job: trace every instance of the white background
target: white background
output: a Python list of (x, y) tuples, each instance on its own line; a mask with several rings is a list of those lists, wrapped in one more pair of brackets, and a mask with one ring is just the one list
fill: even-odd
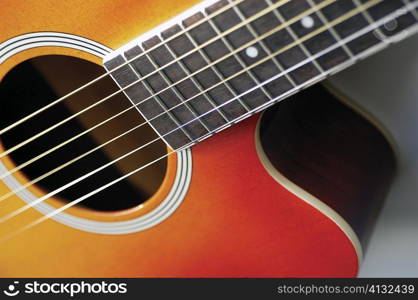
[(388, 197), (368, 247), (360, 273), (360, 277), (418, 277), (418, 36), (416, 35), (407, 40), (394, 45), (346, 70), (330, 79), (333, 85), (339, 87), (349, 98), (363, 107), (383, 124), (393, 136), (397, 145), (399, 153), (399, 168), (397, 177)]

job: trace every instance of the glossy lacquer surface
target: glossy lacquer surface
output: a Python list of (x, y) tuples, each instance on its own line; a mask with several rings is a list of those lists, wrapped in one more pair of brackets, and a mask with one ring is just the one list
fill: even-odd
[[(193, 147), (192, 152), (193, 167), (190, 187), (184, 200), (174, 214), (160, 224), (141, 232), (122, 235), (106, 235), (89, 233), (75, 229), (51, 220), (46, 221), (0, 245), (0, 276), (24, 276), (110, 276), (114, 277), (137, 276), (355, 276), (358, 269), (358, 255), (348, 235), (331, 219), (284, 187), (266, 171), (256, 150), (257, 124), (259, 116), (255, 116)], [(91, 39), (114, 49), (189, 7), (197, 1), (152, 1), (60, 1), (30, 1), (18, 2), (2, 1), (0, 41), (4, 41), (19, 35), (31, 32), (50, 31), (69, 33)], [(110, 221), (124, 219), (152, 210), (167, 193), (172, 184), (177, 165), (175, 158), (169, 158), (166, 179), (156, 195), (143, 207), (125, 214), (102, 214), (71, 208), (69, 212), (88, 218)], [(1, 64), (0, 76), (4, 76), (13, 66), (31, 57), (48, 54), (74, 55), (100, 64), (101, 59), (79, 51), (62, 47), (37, 47), (14, 55)], [(0, 234), (5, 234), (40, 217), (40, 212), (29, 210), (6, 224), (1, 225)], [(7, 212), (25, 205), (17, 196), (0, 203), (0, 211)], [(0, 194), (8, 193), (8, 187), (0, 182)], [(43, 193), (41, 189), (31, 188), (32, 192), (40, 197)], [(18, 180), (23, 183), (28, 180), (21, 174), (17, 174)], [(11, 169), (12, 162), (6, 158), (1, 160)], [(59, 205), (53, 198), (50, 205)]]

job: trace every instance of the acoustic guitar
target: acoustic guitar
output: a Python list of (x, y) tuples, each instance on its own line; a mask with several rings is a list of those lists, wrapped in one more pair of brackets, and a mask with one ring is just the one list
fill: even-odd
[(0, 20), (0, 159), (0, 275), (4, 277), (257, 277), (351, 277), (357, 274), (364, 249), (395, 172), (396, 162), (389, 136), (381, 126), (324, 79), (414, 33), (418, 28), (418, 0), (217, 0), (213, 1), (179, 0), (173, 1), (153, 0), (61, 1), (43, 0), (11, 1), (1, 0)]

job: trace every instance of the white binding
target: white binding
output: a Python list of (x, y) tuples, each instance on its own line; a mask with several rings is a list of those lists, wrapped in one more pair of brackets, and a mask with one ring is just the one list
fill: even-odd
[(341, 229), (351, 242), (356, 252), (358, 259), (358, 265), (359, 267), (363, 259), (363, 250), (359, 238), (347, 221), (332, 208), (288, 179), (273, 166), (263, 149), (259, 136), (260, 124), (261, 116), (258, 121), (255, 137), (256, 150), (262, 164), (265, 169), (273, 179), (290, 192), (316, 209), (336, 224)]
[[(144, 230), (154, 226), (162, 222), (172, 214), (182, 202), (189, 187), (192, 173), (192, 157), (190, 148), (177, 153), (177, 170), (173, 185), (165, 199), (154, 209), (145, 215), (126, 221), (108, 222), (94, 221), (78, 217), (62, 212), (52, 217), (56, 221), (74, 228), (89, 232), (104, 234), (127, 234)], [(0, 44), (0, 62), (4, 62), (5, 60), (18, 53), (28, 49), (40, 47), (56, 46), (74, 49), (86, 52), (101, 58), (111, 53), (112, 49), (94, 41), (79, 36), (55, 32), (38, 32), (18, 36), (8, 40)], [(29, 204), (38, 198), (26, 188), (16, 194), (24, 201)], [(21, 183), (13, 176), (8, 176), (2, 180), (12, 191), (21, 187)], [(46, 203), (39, 203), (32, 207), (43, 214), (47, 215), (55, 210), (55, 208)], [(9, 171), (4, 164), (0, 161), (0, 174)]]
[(199, 3), (172, 18), (158, 26), (144, 33), (138, 37), (132, 40), (104, 57), (104, 62), (106, 62), (130, 49), (135, 46), (142, 42), (147, 40), (152, 37), (156, 36), (160, 36), (161, 32), (175, 25), (180, 23), (180, 22), (196, 13), (202, 11), (209, 6), (214, 3), (220, 0), (207, 0)]

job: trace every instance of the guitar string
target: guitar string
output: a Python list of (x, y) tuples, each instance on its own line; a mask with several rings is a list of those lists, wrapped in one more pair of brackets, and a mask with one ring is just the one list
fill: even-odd
[[(260, 40), (270, 35), (279, 30), (280, 29), (275, 29), (270, 31), (261, 36), (257, 39), (247, 44), (242, 46), (241, 48), (246, 48), (250, 44), (255, 43)], [(176, 106), (172, 107), (169, 111), (195, 98), (201, 94), (217, 86), (217, 84), (197, 94)], [(9, 193), (0, 197), (0, 202), (12, 196), (15, 193), (9, 192)], [(9, 175), (22, 167), (16, 167), (3, 175), (0, 179)], [(308, 13), (304, 13), (299, 15), (294, 18), (296, 20), (300, 19)], [(54, 170), (48, 173), (50, 175), (63, 168), (58, 167)], [(81, 156), (70, 161), (73, 162), (78, 160), (87, 155), (83, 154)], [(256, 64), (250, 65), (247, 69), (254, 67), (258, 64), (265, 62), (261, 61)], [(148, 121), (150, 121), (157, 118), (165, 113), (165, 112), (157, 115)], [(35, 183), (42, 179), (43, 179), (47, 176), (42, 175), (40, 179), (34, 179)], [(223, 80), (226, 81), (234, 77), (240, 75), (237, 74)], [(16, 191), (20, 191), (24, 189), (24, 187), (19, 187)], [(25, 184), (26, 187), (29, 186), (32, 182)], [(151, 98), (144, 99), (141, 103), (142, 103)], [(280, 52), (276, 52), (274, 55), (280, 54)], [(100, 147), (96, 147), (96, 150), (102, 147), (98, 146)], [(148, 124), (145, 122), (140, 125)], [(310, 35), (313, 35), (317, 32), (314, 32)], [(57, 148), (61, 145), (59, 145), (53, 148)], [(89, 155), (92, 151), (88, 151)], [(33, 161), (39, 157), (38, 155)], [(240, 48), (235, 51), (240, 51)], [(69, 165), (67, 162), (65, 166)], [(28, 166), (28, 163), (24, 164)], [(44, 156), (43, 154), (39, 156)], [(291, 21), (293, 20), (289, 20), (289, 22)], [(296, 42), (300, 40), (294, 41)], [(288, 49), (284, 49), (283, 51)]]
[(128, 64), (154, 50), (163, 44), (176, 38), (198, 26), (216, 16), (222, 13), (228, 9), (244, 1), (245, 0), (237, 0), (232, 3), (225, 6), (204, 18), (191, 25), (190, 27), (177, 33), (166, 40), (152, 47), (146, 51), (137, 56), (132, 58), (116, 68), (103, 74), (80, 87), (54, 101), (19, 120), (0, 130), (0, 136), (19, 125), (61, 102), (67, 99), (75, 94), (92, 85), (96, 83), (100, 80), (108, 76), (113, 72), (120, 69)]
[[(13, 191), (10, 192), (4, 195), (0, 198), (0, 202), (7, 199), (12, 196), (16, 193), (35, 183), (40, 181), (40, 180), (44, 179), (48, 176), (53, 174), (67, 166), (90, 154), (96, 150), (97, 150), (103, 147), (109, 143), (105, 143), (104, 145), (99, 146), (76, 158), (71, 160), (72, 161), (68, 162), (60, 167), (56, 168), (41, 176), (29, 182)], [(15, 171), (23, 167), (22, 165), (21, 167), (19, 167), (15, 168), (2, 176), (2, 177), (6, 177), (7, 176), (14, 171)], [(48, 152), (50, 153), (51, 152), (60, 146), (60, 145), (53, 147), (55, 148)], [(137, 128), (141, 126), (146, 124), (147, 123), (143, 123), (143, 124), (136, 126)], [(112, 142), (118, 138), (118, 137), (113, 139), (109, 142)], [(39, 157), (44, 156), (46, 155), (41, 155), (36, 158), (41, 158)], [(28, 166), (27, 162), (24, 166)], [(158, 116), (154, 117), (157, 118)], [(174, 106), (173, 109), (175, 108)]]
[(170, 152), (166, 154), (126, 174), (123, 177), (119, 178), (117, 182), (113, 181), (73, 201), (68, 203), (60, 208), (56, 209), (51, 212), (20, 228), (12, 233), (0, 238), (0, 243), (4, 242), (15, 236), (20, 233), (25, 231), (32, 227), (37, 225), (59, 213), (69, 208), (103, 190), (130, 176), (144, 169), (165, 158), (171, 155), (176, 152)]
[[(26, 145), (27, 144), (66, 123), (80, 115), (107, 101), (118, 94), (124, 90), (119, 90), (100, 100), (76, 113), (65, 119), (55, 124), (14, 146), (4, 151), (0, 154), (0, 158), (1, 158)], [(214, 37), (213, 39), (209, 40), (195, 48), (191, 51), (182, 55), (176, 60), (180, 60), (195, 52), (228, 34), (233, 31), (250, 22), (267, 13), (275, 8), (280, 7), (291, 0), (282, 0), (274, 5), (252, 16), (244, 21), (229, 29), (221, 34)], [(177, 61), (172, 61), (158, 68), (140, 79), (137, 83), (144, 81), (144, 80), (176, 62)], [(104, 74), (115, 72), (118, 69), (116, 68)], [(162, 45), (166, 45), (167, 41), (165, 41)], [(129, 88), (131, 85), (125, 87), (125, 89)], [(209, 21), (212, 18), (208, 18)], [(134, 59), (138, 59), (139, 56)], [(14, 126), (16, 123), (12, 124)]]
[[(74, 201), (67, 204), (61, 208), (57, 209), (50, 213), (41, 217), (30, 223), (7, 235), (0, 239), (0, 242), (4, 242), (29, 229), (49, 219), (67, 209), (91, 196), (96, 192), (97, 193), (110, 186), (118, 182), (113, 181), (104, 186), (98, 190), (93, 191), (86, 195)], [(139, 168), (139, 169), (134, 170), (122, 178), (116, 180), (119, 181), (125, 179), (125, 178), (134, 174), (156, 162), (157, 161), (153, 161), (148, 164)], [(370, 32), (376, 28), (377, 24), (383, 25), (386, 21), (372, 24), (361, 30), (362, 34), (368, 33), (363, 29), (365, 29)], [(170, 152), (163, 156), (158, 159), (162, 159), (176, 152)], [(350, 41), (349, 37), (342, 41)], [(322, 78), (321, 74), (319, 74), (318, 79)], [(256, 112), (259, 108), (257, 108), (252, 111)], [(357, 58), (361, 53), (356, 55)], [(332, 73), (329, 69), (327, 72)], [(416, 5), (413, 7), (415, 8), (418, 6)], [(277, 97), (280, 98), (281, 96)]]
[[(250, 69), (260, 64), (269, 59), (271, 58), (269, 57), (275, 56), (293, 46), (292, 44), (289, 44), (286, 49), (280, 49), (274, 53), (270, 56), (267, 56), (265, 59), (247, 67), (246, 70)], [(281, 76), (288, 73), (302, 65), (312, 60), (311, 58), (307, 58), (307, 59), (301, 62), (289, 69), (283, 72), (276, 75), (277, 76)], [(360, 9), (358, 8), (359, 9), (355, 9), (348, 13), (333, 21), (334, 23), (339, 22), (341, 22), (350, 17)], [(326, 25), (328, 26), (324, 26), (312, 32), (308, 35), (303, 38), (307, 39), (311, 37), (321, 32), (327, 28), (324, 27), (330, 26), (334, 26), (330, 23)], [(257, 86), (256, 86), (251, 89), (247, 91), (242, 94), (235, 97), (229, 100), (229, 101), (233, 101), (238, 98), (248, 93), (257, 88), (259, 87)], [(299, 39), (293, 44), (299, 44), (296, 42), (303, 42), (303, 39)], [(366, 9), (371, 6), (370, 2), (367, 6), (363, 5)], [(191, 98), (181, 103), (185, 103), (193, 99)], [(10, 197), (15, 193), (9, 193), (7, 194), (12, 194), (7, 196), (5, 197)], [(141, 124), (140, 123), (139, 127), (146, 124), (146, 122)], [(229, 80), (233, 76), (230, 77), (225, 79), (225, 81)], [(158, 115), (153, 118), (153, 119), (158, 117)], [(170, 108), (174, 110), (175, 107)], [(201, 116), (197, 117), (201, 119)], [(114, 140), (118, 138), (115, 138), (111, 140)], [(22, 190), (21, 186), (19, 190)], [(78, 160), (77, 158), (74, 160)], [(3, 199), (3, 195), (1, 199)]]
[[(126, 134), (122, 134), (116, 137), (105, 143), (96, 147), (60, 166), (46, 173), (16, 189), (5, 194), (0, 197), (0, 202), (9, 198), (15, 194), (49, 176), (55, 173), (69, 165), (79, 160), (125, 135)], [(0, 180), (1, 179), (10, 175), (33, 162), (39, 159), (61, 147), (68, 143), (65, 142), (44, 153), (25, 163), (20, 166), (13, 169), (0, 176)], [(259, 37), (260, 40), (267, 36), (274, 33), (277, 29), (274, 31), (270, 31)], [(84, 132), (89, 132), (101, 125), (107, 122), (106, 120)], [(300, 19), (308, 14), (306, 12), (295, 17)], [(134, 127), (135, 130), (142, 126), (149, 123), (145, 122)], [(184, 102), (180, 103), (180, 105), (187, 102), (198, 96), (198, 94)], [(118, 114), (119, 115), (131, 109), (136, 106), (133, 106)], [(148, 121), (151, 121), (165, 113), (161, 113)], [(82, 133), (72, 138), (69, 142), (84, 134)], [(142, 103), (150, 99), (150, 98), (145, 99), (140, 103)], [(248, 43), (240, 48), (246, 48)], [(179, 105), (176, 105), (169, 110), (174, 109)], [(258, 41), (253, 41), (250, 43), (254, 43)], [(229, 80), (229, 78), (226, 78), (225, 81)], [(240, 49), (235, 50), (240, 52)], [(253, 67), (252, 64), (249, 68)], [(131, 129), (129, 132), (133, 131)], [(158, 92), (161, 93), (162, 91)]]
[[(72, 142), (107, 123), (121, 116), (136, 106), (129, 106), (128, 108), (105, 120), (98, 123), (86, 130), (57, 145), (46, 151), (27, 161), (0, 175), (0, 180), (5, 178), (35, 162), (42, 158)], [(145, 122), (140, 125), (148, 124)], [(2, 200), (0, 196), (0, 203)]]
[(125, 136), (134, 131), (147, 124), (147, 122), (142, 122), (144, 123), (139, 124), (125, 132), (109, 140), (104, 143), (99, 145), (80, 155), (57, 167), (38, 177), (20, 186), (20, 187), (5, 194), (0, 197), (0, 202), (6, 200), (17, 193), (52, 175), (70, 165), (89, 155), (102, 148)]
[[(176, 152), (170, 152), (154, 160), (147, 164), (142, 166), (137, 169), (132, 171), (117, 179), (89, 193), (44, 216), (30, 223), (25, 226), (20, 228), (17, 232), (13, 233), (12, 232), (12, 236), (30, 228), (50, 218), (68, 208), (99, 192), (136, 173), (154, 163), (157, 161), (162, 159)], [(381, 20), (369, 25), (356, 33), (342, 40), (341, 42), (347, 43), (364, 34), (369, 32), (371, 30), (375, 30), (379, 26), (385, 24), (389, 20), (390, 20), (395, 13), (385, 17)], [(331, 69), (326, 72), (319, 75), (311, 79), (312, 83), (317, 81), (324, 77), (325, 74), (329, 74), (334, 71)], [(329, 48), (336, 48), (334, 47), (330, 47), (325, 50), (321, 51), (322, 52), (315, 55), (317, 56), (324, 55), (323, 52), (327, 53), (333, 50)], [(247, 113), (249, 115), (264, 108), (263, 106), (258, 107)], [(415, 9), (418, 5), (418, 3), (414, 5), (408, 5), (408, 11)], [(197, 141), (193, 140), (182, 148), (188, 147)], [(286, 96), (287, 95), (281, 95), (277, 97), (276, 96), (275, 101), (276, 101)], [(230, 122), (231, 124), (242, 118), (242, 116), (240, 116)], [(293, 93), (297, 91), (300, 87), (295, 87), (292, 91), (288, 91)], [(358, 57), (363, 53), (360, 53), (356, 56)], [(172, 131), (181, 129), (177, 128)], [(192, 120), (187, 123), (193, 122)], [(188, 125), (186, 123), (184, 126)], [(224, 103), (224, 105), (228, 103)], [(170, 132), (166, 134), (170, 134)]]
[[(29, 143), (38, 138), (66, 123), (84, 113), (90, 110), (107, 101), (115, 96), (121, 92), (121, 89), (102, 99), (87, 107), (65, 119), (57, 123), (38, 133), (31, 137), (12, 147), (8, 149), (0, 154), (0, 158), (1, 158), (24, 146)], [(117, 69), (114, 69), (110, 72), (106, 72), (104, 75), (110, 74), (116, 70)], [(18, 123), (19, 121), (12, 124), (14, 127), (14, 124)], [(71, 95), (72, 94), (73, 96), (73, 92), (69, 94)], [(209, 21), (212, 18), (208, 18)], [(68, 97), (68, 95), (67, 95), (63, 97)], [(94, 82), (96, 79), (92, 81)]]
[[(191, 51), (184, 54), (176, 60), (170, 62), (160, 67), (152, 72), (141, 78), (134, 84), (144, 81), (144, 80), (176, 62), (208, 45), (217, 40), (221, 38), (231, 32), (245, 25), (258, 17), (268, 13), (269, 11), (281, 6), (288, 2), (290, 0), (282, 0), (274, 5), (252, 16), (246, 20), (229, 29), (211, 40), (209, 40), (195, 48)], [(125, 89), (131, 87), (134, 83), (131, 85), (129, 85), (120, 90), (119, 90), (104, 98), (89, 106), (65, 119), (33, 136), (10, 148), (0, 154), (0, 158), (1, 158), (24, 146), (29, 143), (62, 125), (82, 114), (107, 101), (123, 91)], [(116, 70), (117, 69), (113, 69), (110, 74)]]
[[(20, 213), (49, 198), (55, 195), (65, 189), (72, 186), (86, 178), (91, 176), (102, 170), (110, 165), (115, 163), (137, 151), (141, 150), (143, 148), (141, 147), (128, 153), (119, 158), (112, 161), (99, 168), (94, 170), (72, 182), (54, 191), (49, 193), (25, 206), (24, 206), (9, 214), (1, 218), (0, 219), (0, 223), (4, 222)], [(161, 139), (158, 138), (150, 142), (152, 143)], [(257, 66), (254, 64), (249, 67)], [(191, 98), (185, 102), (192, 100)], [(182, 127), (172, 130), (174, 131)], [(171, 134), (170, 132), (165, 135)], [(234, 98), (230, 100), (236, 100)]]
[[(278, 31), (310, 14), (310, 13), (315, 12), (314, 8), (318, 10), (330, 3), (337, 1), (335, 0), (328, 0), (313, 8), (312, 8), (298, 15), (277, 27), (273, 30), (266, 33), (254, 40), (243, 45), (237, 49), (207, 65), (204, 67), (175, 82), (147, 98), (142, 100), (138, 105), (152, 99), (165, 91), (207, 69), (242, 50), (273, 33)], [(64, 146), (78, 138), (105, 124), (116, 117), (114, 116), (101, 122), (95, 126), (77, 135), (45, 152), (10, 170), (0, 175), (0, 179), (2, 179), (25, 167), (43, 157)], [(74, 115), (38, 134), (30, 139), (15, 146), (3, 152), (0, 156), (1, 158), (23, 146), (32, 140), (45, 134), (66, 122), (78, 116), (78, 114)], [(102, 103), (134, 85), (141, 82), (154, 73), (151, 73), (146, 76), (139, 79), (133, 82), (129, 85), (106, 97), (98, 101), (98, 102)], [(118, 117), (136, 106), (132, 106), (117, 114)], [(189, 100), (193, 99), (203, 94), (207, 90), (200, 92)], [(178, 62), (181, 58), (179, 57), (168, 64)], [(182, 104), (182, 103), (171, 108), (171, 110), (175, 108)], [(220, 84), (210, 87), (213, 88)], [(241, 26), (242, 23), (236, 24)], [(157, 71), (162, 69), (161, 68), (156, 70)], [(245, 23), (242, 27), (246, 25)], [(192, 51), (187, 53), (194, 52)]]

